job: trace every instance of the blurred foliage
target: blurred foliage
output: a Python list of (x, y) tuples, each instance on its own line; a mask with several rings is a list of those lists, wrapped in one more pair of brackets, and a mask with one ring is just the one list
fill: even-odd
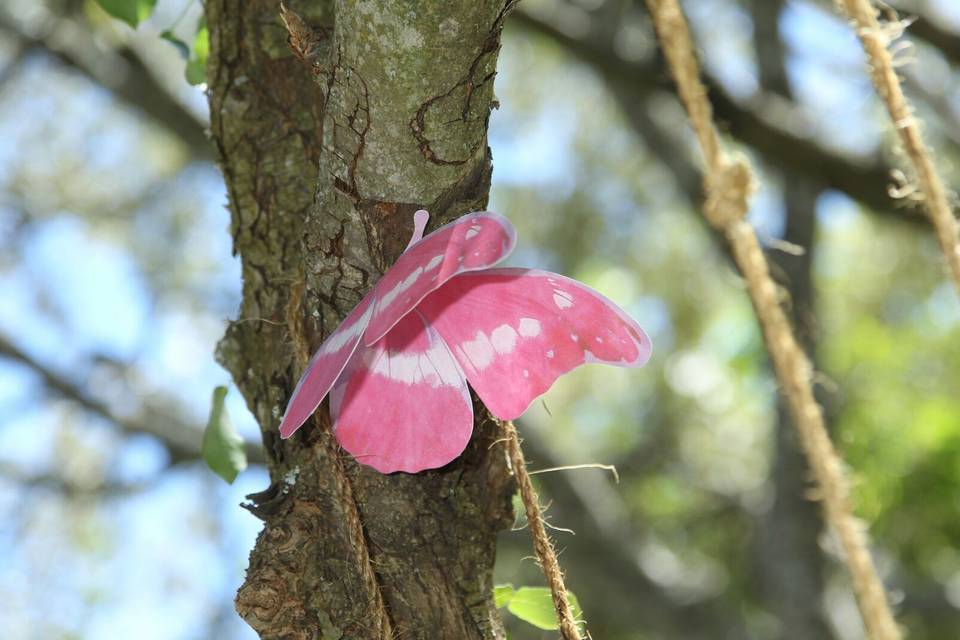
[[(238, 304), (239, 270), (231, 257), (224, 189), (203, 140), (205, 97), (183, 82), (182, 48), (162, 41), (161, 34), (192, 45), (187, 75), (205, 66), (206, 42), (197, 4), (162, 0), (135, 32), (68, 0), (16, 1), (0, 10), (0, 445), (0, 599), (0, 627), (8, 638), (105, 638), (125, 632), (148, 638), (252, 638), (231, 607), (259, 523), (236, 504), (268, 483), (257, 461), (228, 488), (199, 463), (211, 388), (228, 380), (211, 358), (215, 343)], [(592, 462), (615, 463), (621, 482), (598, 470), (559, 471), (536, 476), (554, 526), (561, 559), (595, 638), (793, 638), (769, 606), (770, 591), (757, 575), (788, 560), (760, 544), (774, 506), (778, 457), (776, 390), (748, 300), (722, 246), (699, 219), (698, 200), (667, 165), (673, 152), (694, 163), (682, 115), (667, 85), (643, 98), (644, 111), (673, 144), (657, 148), (627, 115), (594, 64), (517, 23), (509, 26), (496, 87), (501, 106), (490, 123), (495, 166), (492, 207), (514, 220), (521, 239), (512, 264), (548, 268), (581, 279), (623, 305), (654, 338), (654, 359), (640, 372), (587, 366), (563, 378), (520, 424), (533, 468)], [(812, 274), (818, 380), (837, 442), (855, 477), (855, 509), (869, 525), (877, 556), (912, 639), (949, 640), (960, 623), (960, 305), (943, 271), (933, 234), (905, 208), (875, 211), (832, 189), (821, 188), (816, 199)], [(785, 3), (779, 24), (800, 121), (783, 123), (853, 162), (890, 158), (888, 122), (872, 96), (852, 34), (816, 2)], [(760, 90), (752, 39), (755, 3), (713, 0), (686, 4), (712, 74), (744, 104)], [(904, 74), (949, 178), (955, 185), (960, 88), (954, 55), (921, 42)], [(862, 637), (835, 543), (823, 534), (824, 582), (808, 595), (838, 640)], [(746, 144), (764, 179), (751, 217), (766, 238), (785, 234), (784, 175)], [(522, 519), (500, 538), (496, 582), (542, 585)], [(530, 1), (522, 9), (582, 36), (615, 2)], [(641, 3), (628, 6), (610, 40), (627, 61), (647, 61), (655, 52)], [(949, 33), (960, 33), (960, 15), (947, 1), (910, 5)], [(260, 436), (236, 393), (225, 400), (240, 434), (250, 442)], [(554, 637), (513, 617), (504, 618), (514, 640)]]
[(204, 433), (201, 449), (201, 454), (208, 467), (229, 484), (233, 483), (239, 473), (246, 469), (247, 463), (243, 438), (237, 432), (231, 422), (225, 404), (228, 389), (224, 386), (217, 386), (213, 392), (210, 414)]
[(202, 85), (206, 80), (206, 74), (207, 60), (209, 53), (209, 33), (205, 23), (202, 20), (198, 27), (196, 35), (193, 41), (192, 52), (188, 59), (185, 75), (187, 81), (192, 85)]
[[(512, 584), (494, 586), (494, 591), (495, 604), (497, 608), (505, 608), (513, 615), (539, 629), (546, 630), (558, 630), (559, 626), (550, 590), (546, 587), (521, 587), (515, 590)], [(576, 596), (568, 591), (567, 595), (574, 620), (582, 619), (582, 613)]]
[(135, 29), (139, 23), (149, 18), (156, 4), (156, 0), (96, 0), (97, 4), (105, 11), (114, 18), (124, 21)]

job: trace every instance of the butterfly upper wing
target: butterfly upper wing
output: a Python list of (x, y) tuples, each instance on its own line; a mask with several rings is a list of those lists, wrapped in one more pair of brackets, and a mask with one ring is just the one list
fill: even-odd
[(280, 428), (281, 438), (288, 438), (303, 424), (316, 409), (333, 385), (351, 358), (372, 316), (375, 295), (372, 290), (347, 316), (334, 332), (330, 334), (315, 353), (299, 381), (291, 397), (282, 420)]
[(430, 234), (407, 249), (377, 284), (378, 297), (365, 339), (365, 344), (371, 345), (381, 338), (403, 317), (416, 307), (423, 298), (457, 274), (489, 267), (497, 263), (507, 256), (515, 244), (516, 233), (511, 223), (505, 218), (493, 212), (477, 212), (462, 217)]
[(438, 331), (461, 366), (467, 379), (492, 413), (500, 419), (509, 420), (519, 417), (534, 399), (549, 389), (558, 376), (584, 363), (594, 362), (631, 367), (643, 366), (650, 357), (651, 347), (649, 339), (638, 325), (614, 303), (584, 284), (554, 273), (525, 269), (489, 269), (484, 271), (464, 274), (452, 279), (421, 302), (418, 309)]
[(445, 465), (460, 455), (468, 443), (473, 427), (473, 412), (468, 387), (458, 364), (442, 340), (418, 312), (405, 315), (382, 340), (369, 347), (361, 344), (343, 375), (331, 393), (331, 412), (337, 441), (358, 461), (384, 473), (399, 471), (412, 473)]
[[(286, 438), (292, 435), (316, 409), (342, 372), (364, 335), (366, 345), (372, 345), (387, 333), (429, 293), (458, 273), (487, 267), (500, 261), (512, 250), (516, 237), (515, 230), (507, 219), (492, 212), (477, 212), (463, 217), (411, 245), (364, 299), (318, 349), (296, 387), (281, 422), (281, 436)], [(417, 225), (426, 223), (426, 215)]]

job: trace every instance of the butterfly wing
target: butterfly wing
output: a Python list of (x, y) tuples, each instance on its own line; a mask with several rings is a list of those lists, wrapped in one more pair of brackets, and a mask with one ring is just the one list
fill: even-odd
[(584, 284), (554, 273), (525, 269), (489, 269), (481, 272), (467, 273), (452, 279), (421, 302), (418, 309), (438, 331), (461, 366), (467, 379), (493, 414), (503, 420), (519, 417), (534, 399), (548, 390), (559, 376), (584, 363), (593, 362), (629, 367), (640, 367), (649, 359), (651, 348), (649, 339), (638, 325), (614, 303)]
[(515, 245), (516, 233), (511, 223), (505, 218), (493, 212), (480, 212), (470, 214), (442, 227), (408, 248), (377, 284), (378, 297), (364, 343), (370, 346), (382, 337), (426, 296), (457, 274), (490, 267), (506, 257)]
[(291, 397), (281, 422), (280, 431), (282, 438), (288, 438), (306, 421), (319, 405), (350, 360), (359, 343), (373, 313), (374, 293), (370, 292), (347, 316), (334, 332), (330, 334), (313, 356), (297, 385)]
[(458, 364), (440, 337), (418, 312), (405, 315), (382, 340), (369, 347), (361, 344), (345, 372), (331, 393), (331, 413), (337, 440), (355, 459), (383, 473), (398, 471), (412, 473), (445, 465), (461, 454), (469, 441), (473, 426), (473, 412), (468, 387)]

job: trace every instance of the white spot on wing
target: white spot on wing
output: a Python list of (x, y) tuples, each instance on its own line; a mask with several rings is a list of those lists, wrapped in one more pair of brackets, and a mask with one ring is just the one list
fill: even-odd
[(554, 358), (555, 354), (554, 350), (551, 349), (546, 352), (546, 357), (551, 359)]
[(519, 336), (526, 338), (530, 338), (538, 336), (541, 331), (541, 324), (538, 320), (531, 318), (521, 318), (518, 328)]
[(426, 352), (401, 352), (397, 351), (386, 353), (371, 350), (365, 360), (371, 372), (407, 385), (428, 384), (433, 387), (446, 386), (462, 386), (462, 379), (455, 362), (442, 343), (434, 342)]
[(514, 349), (516, 343), (517, 333), (511, 325), (505, 324), (493, 330), (491, 334), (491, 342), (496, 352), (500, 354), (504, 354), (511, 353)]
[(554, 289), (553, 299), (557, 307), (561, 309), (565, 309), (573, 306), (573, 300), (571, 295), (567, 292), (559, 289)]
[(346, 345), (351, 342), (364, 332), (367, 326), (369, 318), (373, 310), (373, 305), (371, 304), (361, 317), (353, 324), (348, 327), (341, 326), (331, 334), (314, 357), (314, 361), (321, 355), (331, 354), (339, 351)]
[(413, 285), (423, 272), (423, 267), (418, 267), (413, 271), (403, 280), (399, 282), (388, 292), (381, 297), (378, 305), (380, 309), (385, 309), (401, 294)]
[(482, 331), (478, 331), (473, 340), (463, 342), (457, 349), (472, 366), (478, 371), (487, 367), (493, 360), (495, 352), (489, 338)]
[(472, 225), (468, 230), (465, 235), (465, 239), (470, 239), (478, 235), (481, 229), (480, 225)]
[(435, 342), (431, 347), (426, 356), (433, 365), (441, 383), (447, 386), (463, 386), (463, 378), (459, 368), (454, 358), (445, 345), (439, 342)]
[(428, 262), (424, 268), (425, 271), (429, 271), (437, 267), (443, 261), (444, 255), (440, 254), (435, 256)]

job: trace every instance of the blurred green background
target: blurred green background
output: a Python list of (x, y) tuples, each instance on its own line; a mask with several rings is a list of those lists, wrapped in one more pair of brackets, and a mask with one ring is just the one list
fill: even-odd
[[(183, 56), (158, 35), (175, 23), (174, 35), (192, 47), (200, 3), (164, 0), (136, 30), (108, 17), (94, 2), (9, 0), (0, 7), (0, 603), (2, 638), (252, 638), (231, 603), (260, 523), (237, 504), (269, 482), (257, 460), (229, 487), (199, 463), (200, 441), (213, 387), (230, 381), (213, 359), (213, 348), (239, 303), (239, 266), (231, 251), (223, 183), (207, 149), (204, 87), (187, 84)], [(562, 379), (520, 422), (532, 468), (597, 462), (617, 465), (620, 481), (597, 469), (536, 475), (553, 525), (562, 560), (596, 639), (711, 638), (853, 639), (864, 636), (833, 537), (823, 531), (789, 423), (784, 419), (748, 298), (721, 242), (700, 218), (699, 160), (661, 60), (644, 4), (628, 0), (526, 0), (508, 23), (496, 89), (501, 106), (492, 116), (490, 138), (495, 166), (491, 208), (509, 216), (521, 234), (511, 264), (549, 268), (583, 280), (624, 306), (654, 339), (654, 358), (640, 372), (587, 366)], [(819, 396), (853, 478), (855, 509), (869, 524), (876, 559), (911, 639), (960, 638), (960, 304), (945, 274), (933, 233), (915, 207), (887, 197), (890, 169), (900, 166), (886, 114), (872, 92), (858, 42), (827, 1), (701, 0), (685, 2), (723, 132), (751, 157), (763, 183), (751, 213), (802, 338), (816, 358)], [(898, 52), (905, 84), (950, 184), (957, 187), (960, 149), (960, 5), (950, 0), (892, 3), (917, 21), (907, 31), (916, 47)], [(520, 586), (543, 584), (522, 520), (500, 539), (496, 581)], [(226, 403), (241, 434), (253, 444), (259, 433), (234, 388)], [(554, 637), (506, 615), (510, 636), (518, 640)]]

